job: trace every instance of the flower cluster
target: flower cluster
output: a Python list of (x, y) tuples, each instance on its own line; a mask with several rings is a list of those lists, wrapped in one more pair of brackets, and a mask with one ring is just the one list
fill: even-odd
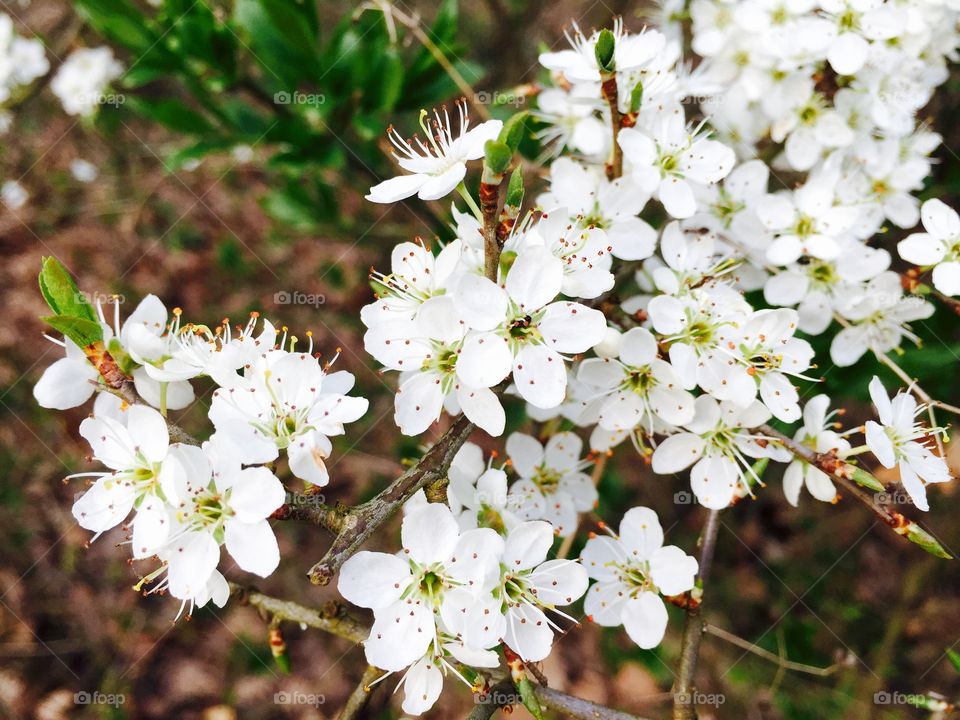
[[(36, 39), (21, 37), (16, 33), (12, 18), (5, 13), (0, 13), (0, 106), (17, 101), (25, 88), (49, 71), (49, 65), (42, 42)], [(12, 119), (10, 112), (3, 109), (0, 113), (0, 131), (5, 131)]]
[[(319, 486), (330, 481), (324, 462), (332, 450), (330, 437), (344, 433), (344, 424), (357, 420), (367, 409), (367, 399), (347, 395), (354, 382), (349, 372), (331, 372), (312, 355), (312, 338), (308, 352), (295, 352), (296, 338), (278, 337), (272, 324), (254, 315), (244, 327), (231, 328), (228, 321), (214, 328), (182, 322), (180, 310), (169, 313), (161, 301), (151, 294), (121, 324), (117, 302), (112, 325), (106, 321), (102, 301), (96, 304), (107, 352), (146, 404), (129, 405), (99, 383), (100, 374), (84, 350), (66, 338), (60, 342), (66, 355), (48, 368), (34, 388), (35, 398), (45, 407), (65, 409), (85, 404), (99, 388), (92, 415), (81, 423), (80, 433), (92, 447), (92, 456), (108, 469), (71, 475), (91, 479), (92, 484), (76, 501), (72, 511), (80, 526), (99, 535), (119, 525), (127, 531), (134, 560), (156, 559), (161, 565), (142, 579), (138, 587), (149, 586), (149, 592), (167, 591), (185, 607), (202, 606), (211, 599), (222, 607), (228, 595), (227, 582), (217, 569), (223, 545), (239, 568), (266, 578), (279, 564), (279, 549), (268, 517), (285, 502), (285, 490), (274, 469), (282, 452), (293, 475)], [(192, 405), (195, 396), (191, 381), (204, 376), (217, 385), (208, 415), (215, 431), (200, 445), (171, 441), (166, 413)]]
[(576, 622), (558, 609), (579, 599), (588, 589), (587, 573), (579, 562), (561, 559), (546, 560), (555, 536), (551, 525), (543, 521), (522, 521), (501, 534), (487, 526), (463, 531), (449, 506), (430, 502), (407, 512), (402, 525), (402, 552), (396, 555), (361, 550), (344, 564), (337, 587), (349, 602), (374, 610), (374, 622), (364, 646), (368, 663), (392, 673), (406, 670), (402, 682), (405, 693), (403, 710), (416, 715), (430, 709), (441, 692), (443, 676), (449, 672), (471, 685), (456, 665), (478, 668), (499, 667), (500, 659), (494, 648), (503, 643), (528, 663), (545, 659), (550, 652), (558, 626), (547, 611)]

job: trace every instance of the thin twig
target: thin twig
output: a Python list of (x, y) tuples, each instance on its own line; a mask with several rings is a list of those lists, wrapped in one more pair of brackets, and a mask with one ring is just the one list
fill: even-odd
[(272, 618), (296, 623), (321, 630), (355, 643), (361, 643), (368, 637), (369, 629), (363, 623), (349, 615), (341, 604), (331, 602), (321, 610), (310, 608), (291, 601), (272, 597), (230, 582), (230, 593), (239, 597), (241, 603), (250, 605), (265, 613)]
[(788, 660), (730, 632), (716, 626), (706, 623), (704, 627), (704, 632), (713, 635), (756, 655), (775, 663), (780, 669), (794, 671), (821, 677), (826, 677), (845, 667), (850, 666), (849, 658), (828, 667), (818, 667)]
[(481, 117), (485, 120), (492, 119), (489, 111), (477, 101), (477, 94), (473, 88), (422, 28), (419, 18), (408, 15), (401, 11), (392, 3), (384, 3), (380, 9), (389, 14), (398, 22), (409, 29), (417, 39), (428, 51), (456, 85), (463, 96), (468, 99)]
[[(558, 691), (538, 684), (533, 689), (542, 706), (560, 713), (562, 717), (574, 720), (645, 720), (643, 718)], [(510, 678), (496, 684), (489, 690), (477, 698), (477, 704), (466, 720), (489, 720), (499, 708), (521, 703), (520, 695)]]
[(325, 556), (311, 568), (308, 574), (312, 583), (326, 585), (349, 557), (418, 490), (444, 477), (455, 455), (475, 428), (462, 414), (450, 428), (418, 462), (394, 481), (391, 485), (368, 502), (346, 511), (343, 518), (342, 527)]
[[(818, 453), (811, 448), (796, 441), (768, 425), (760, 425), (756, 429), (765, 436), (775, 440), (792, 453), (796, 457), (817, 468), (840, 483), (847, 491), (871, 510), (877, 518), (893, 529), (896, 533), (919, 545), (932, 554), (947, 559), (953, 558), (934, 537), (916, 522), (887, 506), (881, 497), (884, 486), (871, 475), (862, 469), (848, 463), (831, 453)], [(865, 477), (877, 487), (878, 493), (872, 495), (863, 490), (855, 479)]]
[[(696, 720), (695, 687), (694, 679), (700, 644), (704, 630), (704, 622), (701, 616), (703, 601), (699, 602), (689, 602), (686, 611), (687, 615), (681, 643), (681, 654), (673, 690), (673, 709), (672, 716), (674, 720)], [(701, 536), (699, 566), (696, 587), (702, 592), (709, 577), (715, 550), (719, 526), (719, 510), (711, 510), (708, 515)], [(701, 599), (693, 597), (693, 591), (687, 593), (688, 599)]]
[(368, 666), (365, 671), (360, 681), (351, 694), (337, 716), (337, 720), (352, 720), (361, 716), (364, 711), (372, 693), (372, 684), (384, 675), (384, 671), (372, 666)]
[(270, 515), (270, 519), (283, 520), (294, 520), (308, 522), (324, 528), (335, 534), (343, 530), (343, 526), (349, 511), (347, 507), (342, 505), (332, 506), (321, 501), (322, 495), (314, 492), (296, 493), (288, 492), (284, 503)]

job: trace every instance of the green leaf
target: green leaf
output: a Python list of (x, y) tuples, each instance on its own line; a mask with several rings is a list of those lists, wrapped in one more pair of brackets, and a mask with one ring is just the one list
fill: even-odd
[(951, 648), (946, 649), (946, 654), (950, 662), (956, 671), (960, 674), (960, 652), (956, 651)]
[(509, 146), (502, 142), (494, 140), (488, 140), (485, 144), (485, 157), (484, 161), (486, 168), (496, 175), (501, 175), (505, 173), (513, 157), (513, 152)]
[(167, 127), (176, 132), (189, 135), (204, 135), (212, 132), (213, 128), (209, 121), (202, 115), (188, 107), (183, 103), (177, 100), (164, 98), (158, 99), (150, 99), (142, 97), (129, 97), (127, 101), (134, 111)]
[(643, 98), (643, 82), (638, 82), (631, 91), (630, 102), (630, 111), (636, 114), (640, 110)]
[(45, 322), (68, 338), (82, 349), (96, 342), (102, 342), (103, 338), (102, 326), (97, 322), (83, 318), (58, 315), (41, 318)]
[(501, 131), (498, 137), (498, 141), (508, 146), (512, 152), (516, 152), (524, 133), (524, 124), (528, 114), (525, 110), (513, 115), (505, 122)]
[(380, 60), (373, 69), (373, 73), (366, 87), (363, 104), (366, 109), (387, 112), (392, 110), (400, 97), (403, 86), (404, 76), (404, 67), (396, 47), (388, 46), (384, 50)]
[(520, 693), (524, 706), (536, 720), (543, 720), (543, 711), (535, 692), (535, 688), (528, 678), (524, 676), (517, 684), (517, 688)]
[(312, 230), (316, 228), (315, 209), (304, 192), (295, 186), (273, 190), (266, 195), (261, 202), (264, 209), (271, 217), (280, 222), (302, 230)]
[(293, 0), (261, 0), (261, 4), (275, 27), (295, 51), (299, 55), (306, 59), (311, 59), (311, 65), (315, 65), (315, 60), (318, 55), (318, 39), (314, 22), (310, 15), (310, 7), (311, 3)]
[(157, 43), (159, 38), (146, 17), (132, 4), (124, 0), (77, 0), (74, 4), (82, 16), (98, 31), (109, 38), (133, 51), (143, 54), (149, 52), (152, 58), (158, 55), (164, 55), (175, 64), (175, 59)]
[[(299, 11), (294, 8), (281, 8), (281, 0), (236, 0), (234, 7), (234, 21), (244, 44), (250, 46), (250, 53), (263, 69), (263, 80), (273, 88), (292, 93), (299, 88), (300, 83), (317, 76), (317, 56), (314, 48), (308, 55), (304, 51), (313, 34), (308, 27), (304, 27), (305, 20), (298, 21), (296, 15)], [(278, 27), (278, 23), (299, 26), (292, 33), (297, 38), (293, 41)]]
[(505, 201), (505, 207), (510, 207), (519, 209), (522, 204), (524, 194), (524, 190), (522, 168), (518, 165), (512, 173), (509, 181)]
[(601, 30), (597, 38), (595, 46), (595, 56), (599, 67), (602, 72), (612, 72), (616, 69), (614, 60), (616, 40), (614, 34), (607, 28)]
[(63, 265), (55, 257), (44, 257), (42, 261), (42, 266), (39, 278), (39, 283), (41, 292), (50, 309), (58, 316), (74, 317), (96, 322), (97, 318), (93, 308), (84, 294), (80, 291), (72, 277)]

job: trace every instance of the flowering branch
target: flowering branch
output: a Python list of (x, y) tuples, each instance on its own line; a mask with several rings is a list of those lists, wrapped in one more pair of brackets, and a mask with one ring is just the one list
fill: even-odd
[(310, 608), (291, 601), (276, 598), (234, 583), (230, 583), (230, 593), (238, 597), (242, 603), (256, 608), (273, 619), (292, 622), (324, 631), (355, 643), (362, 643), (366, 638), (370, 630), (358, 620), (348, 614), (342, 604), (333, 602), (329, 603), (321, 610)]
[(898, 534), (919, 545), (930, 554), (946, 559), (954, 559), (934, 537), (917, 523), (907, 518), (902, 514), (888, 507), (878, 495), (871, 496), (861, 488), (865, 487), (882, 494), (886, 490), (885, 486), (869, 473), (862, 469), (846, 462), (831, 453), (818, 453), (812, 449), (792, 439), (768, 425), (761, 425), (757, 429), (768, 437), (773, 438), (798, 458), (819, 469), (842, 484), (851, 494), (872, 510), (879, 519), (889, 526)]
[(419, 462), (400, 476), (387, 488), (371, 500), (346, 512), (343, 517), (341, 528), (326, 555), (310, 569), (308, 576), (314, 584), (326, 585), (348, 558), (353, 555), (366, 540), (408, 500), (420, 489), (444, 477), (454, 456), (475, 428), (462, 414), (440, 439), (428, 451)]
[[(341, 604), (330, 602), (321, 611), (290, 601), (273, 597), (231, 582), (229, 591), (242, 602), (256, 608), (276, 620), (293, 622), (324, 631), (355, 643), (362, 643), (369, 633), (369, 628), (348, 614)], [(563, 713), (568, 717), (589, 720), (644, 720), (636, 716), (619, 711), (555, 690), (541, 686), (535, 686), (536, 696), (544, 706)], [(473, 720), (491, 717), (497, 709), (511, 703), (516, 697), (516, 690), (511, 680), (507, 679), (497, 684), (485, 694), (492, 702), (478, 702), (477, 708), (468, 716)], [(370, 683), (376, 680), (381, 672), (374, 668), (368, 668), (355, 692), (351, 696), (338, 718), (351, 718), (362, 709), (359, 698), (355, 698), (358, 690), (368, 697)]]

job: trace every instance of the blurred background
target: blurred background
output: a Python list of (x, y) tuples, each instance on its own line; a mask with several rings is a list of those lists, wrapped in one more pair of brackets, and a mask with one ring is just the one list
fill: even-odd
[[(234, 602), (174, 623), (177, 602), (132, 591), (138, 571), (115, 546), (122, 534), (109, 533), (91, 545), (69, 512), (80, 483), (63, 484), (64, 475), (93, 468), (77, 429), (88, 408), (59, 413), (38, 408), (31, 387), (62, 351), (42, 336), (45, 308), (35, 283), (41, 256), (57, 255), (92, 296), (116, 295), (123, 316), (150, 292), (192, 320), (214, 324), (226, 317), (241, 323), (255, 309), (300, 335), (308, 329), (327, 356), (342, 348), (336, 367), (353, 372), (371, 410), (336, 442), (327, 501), (355, 502), (383, 488), (420, 449), (392, 425), (393, 378), (383, 378), (363, 349), (359, 309), (373, 298), (367, 277), (370, 266), (387, 269), (392, 245), (416, 236), (450, 238), (448, 205), (416, 201), (376, 207), (361, 196), (390, 171), (384, 128), (392, 121), (404, 135), (415, 130), (418, 110), (463, 96), (497, 117), (525, 108), (509, 89), (540, 79), (537, 50), (561, 47), (572, 20), (589, 30), (619, 15), (636, 31), (651, 10), (633, 2), (395, 2), (389, 24), (375, 6), (302, 0), (166, 0), (160, 8), (125, 0), (0, 0), (20, 34), (43, 37), (53, 69), (73, 48), (111, 44), (127, 71), (92, 120), (66, 115), (43, 82), (16, 101), (13, 124), (0, 147), (0, 181), (17, 180), (30, 198), (0, 206), (0, 277), (4, 310), (0, 346), (0, 718), (66, 718), (333, 718), (365, 669), (361, 648), (316, 631), (285, 627), (293, 671), (284, 675), (271, 658), (265, 624), (253, 609)], [(703, 709), (703, 718), (928, 718), (894, 694), (936, 692), (960, 698), (960, 676), (946, 650), (960, 650), (960, 581), (955, 562), (936, 560), (893, 534), (851, 497), (829, 506), (803, 496), (798, 510), (784, 501), (778, 473), (770, 472), (759, 495), (723, 513), (706, 621), (789, 660), (837, 670), (824, 678), (785, 670), (713, 635), (703, 641), (698, 679), (701, 692), (722, 696), (723, 704)], [(640, 651), (619, 631), (604, 631), (586, 622), (560, 639), (543, 669), (554, 687), (649, 718), (666, 718), (684, 613), (674, 608), (665, 642), (654, 651)], [(705, 512), (623, 446), (601, 480), (600, 517), (616, 524), (623, 509), (642, 503), (659, 511), (671, 542), (692, 552)], [(318, 608), (336, 593), (309, 585), (304, 573), (326, 550), (330, 538), (314, 527), (278, 524), (282, 567), (266, 581), (232, 570), (228, 578)], [(958, 319), (942, 308), (915, 328), (925, 348), (907, 351), (900, 362), (935, 398), (957, 403)], [(945, 139), (929, 194), (956, 201), (960, 184), (958, 78), (954, 75), (925, 115)], [(874, 372), (896, 383), (867, 357), (852, 369), (823, 368), (826, 390), (846, 406), (848, 428), (867, 418), (866, 383)], [(960, 500), (954, 483), (933, 488), (927, 525), (947, 548), (960, 552)], [(465, 717), (474, 704), (467, 689), (451, 678), (432, 718)], [(401, 717), (391, 678), (375, 690), (368, 717)], [(197, 405), (179, 414), (178, 423), (201, 434), (212, 387), (200, 387)], [(508, 409), (508, 429), (535, 429), (514, 404)], [(281, 692), (314, 696), (315, 704), (277, 704)], [(119, 702), (83, 705), (83, 693), (113, 695)], [(79, 159), (96, 167), (96, 177), (76, 170)], [(960, 471), (960, 453), (949, 443), (952, 468)], [(395, 547), (389, 532), (377, 541)], [(529, 176), (531, 196), (541, 180)]]

